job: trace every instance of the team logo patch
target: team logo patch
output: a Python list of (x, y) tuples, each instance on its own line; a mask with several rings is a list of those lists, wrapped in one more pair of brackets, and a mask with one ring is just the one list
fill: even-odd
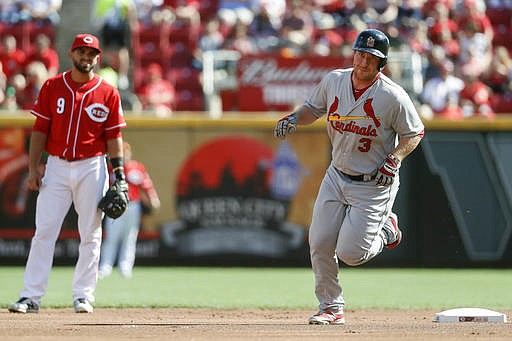
[(90, 118), (94, 121), (97, 122), (102, 122), (106, 121), (107, 118), (109, 113), (109, 110), (105, 105), (97, 103), (96, 103), (89, 105), (85, 110)]
[(374, 47), (375, 39), (372, 37), (368, 37), (367, 40), (367, 46), (370, 47)]

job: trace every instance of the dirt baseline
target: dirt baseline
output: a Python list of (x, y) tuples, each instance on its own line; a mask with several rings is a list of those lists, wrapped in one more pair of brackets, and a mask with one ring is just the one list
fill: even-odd
[[(292, 310), (241, 310), (177, 309), (109, 309), (97, 308), (93, 314), (75, 314), (71, 307), (64, 309), (43, 309), (37, 314), (13, 314), (4, 309), (0, 312), (0, 339), (5, 340), (107, 340), (140, 339), (163, 340), (310, 340), (326, 338), (341, 338), (359, 340), (394, 340), (398, 339), (425, 340), (454, 340), (477, 339), (510, 340), (512, 336), (512, 323), (439, 323), (433, 322), (436, 311), (372, 310), (355, 310), (346, 312), (347, 323), (343, 325), (320, 326), (307, 324), (307, 320), (314, 311)], [(509, 316), (512, 311), (501, 311)]]

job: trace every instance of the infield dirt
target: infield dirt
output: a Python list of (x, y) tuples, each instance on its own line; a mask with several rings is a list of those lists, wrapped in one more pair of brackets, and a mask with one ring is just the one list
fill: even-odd
[[(0, 340), (29, 340), (33, 341), (46, 340), (124, 340), (129, 339), (170, 340), (289, 340), (347, 339), (358, 340), (468, 340), (508, 340), (512, 339), (512, 323), (439, 323), (433, 322), (436, 311), (376, 310), (355, 310), (346, 312), (347, 324), (329, 326), (308, 325), (307, 320), (314, 311), (306, 310), (240, 310), (180, 309), (109, 309), (97, 308), (93, 314), (75, 314), (71, 308), (59, 309), (43, 309), (37, 314), (13, 314), (4, 309), (0, 310)], [(501, 311), (511, 317), (512, 311)]]

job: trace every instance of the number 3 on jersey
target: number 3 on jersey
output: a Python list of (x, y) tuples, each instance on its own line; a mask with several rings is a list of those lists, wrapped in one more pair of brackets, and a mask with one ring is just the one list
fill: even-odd
[(371, 148), (371, 144), (372, 140), (368, 138), (361, 138), (359, 141), (361, 144), (358, 148), (359, 151), (364, 152), (368, 152), (370, 149)]

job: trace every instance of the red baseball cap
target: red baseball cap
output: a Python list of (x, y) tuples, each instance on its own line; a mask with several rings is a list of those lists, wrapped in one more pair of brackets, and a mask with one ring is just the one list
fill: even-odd
[(88, 47), (96, 49), (100, 54), (102, 51), (100, 48), (98, 38), (93, 35), (89, 34), (77, 34), (74, 39), (71, 49), (71, 51), (72, 51), (79, 47)]

